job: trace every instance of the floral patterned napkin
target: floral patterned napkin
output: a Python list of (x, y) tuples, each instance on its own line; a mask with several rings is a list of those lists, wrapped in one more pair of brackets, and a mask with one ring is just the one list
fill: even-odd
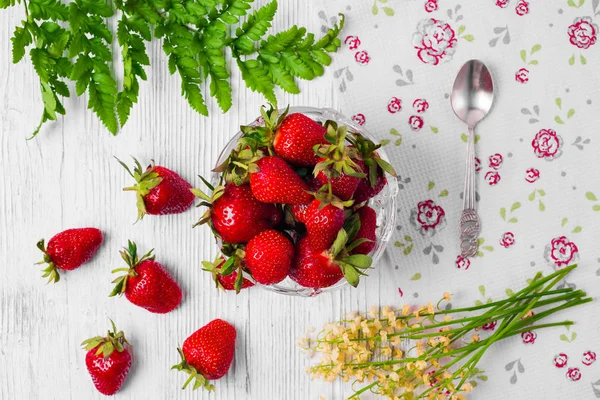
[[(393, 276), (395, 290), (380, 294), (388, 304), (419, 303), (437, 298), (446, 290), (454, 293), (457, 306), (489, 301), (510, 294), (538, 271), (548, 272), (577, 262), (581, 266), (561, 285), (582, 288), (595, 297), (600, 291), (600, 139), (598, 135), (600, 96), (600, 30), (600, 0), (397, 0), (340, 0), (322, 3), (321, 20), (326, 27), (340, 10), (347, 18), (344, 49), (335, 59), (332, 75), (343, 112), (383, 140), (399, 175), (399, 201), (396, 232), (389, 246), (391, 261), (378, 266), (380, 276)], [(577, 322), (573, 328), (524, 333), (522, 337), (497, 345), (481, 362), (490, 379), (473, 393), (472, 399), (510, 398), (535, 399), (600, 399), (600, 363), (594, 363), (600, 348), (600, 316), (596, 303), (559, 316)], [(458, 230), (466, 149), (466, 128), (451, 111), (449, 95), (456, 74), (463, 63), (472, 58), (482, 59), (493, 73), (496, 95), (493, 111), (476, 129), (478, 205), (483, 227), (479, 256), (471, 260), (460, 257)]]

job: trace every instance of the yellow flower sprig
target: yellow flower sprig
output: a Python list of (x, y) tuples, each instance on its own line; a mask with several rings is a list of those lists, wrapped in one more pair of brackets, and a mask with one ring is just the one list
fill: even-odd
[[(307, 351), (321, 355), (319, 362), (307, 370), (315, 378), (332, 381), (339, 377), (346, 382), (352, 381), (354, 393), (349, 397), (355, 399), (368, 391), (394, 400), (439, 399), (460, 400), (476, 386), (487, 378), (477, 365), (486, 350), (497, 341), (535, 329), (573, 325), (572, 321), (538, 324), (540, 320), (556, 312), (592, 301), (583, 291), (570, 288), (553, 289), (577, 265), (573, 265), (544, 277), (539, 272), (524, 289), (503, 300), (472, 307), (445, 310), (441, 307), (444, 302), (450, 301), (451, 295), (446, 292), (435, 306), (431, 303), (416, 308), (406, 304), (400, 310), (389, 307), (373, 308), (366, 314), (353, 313), (343, 320), (327, 324), (313, 339), (310, 334), (298, 344)], [(496, 330), (484, 339), (479, 333), (483, 325), (496, 321)]]

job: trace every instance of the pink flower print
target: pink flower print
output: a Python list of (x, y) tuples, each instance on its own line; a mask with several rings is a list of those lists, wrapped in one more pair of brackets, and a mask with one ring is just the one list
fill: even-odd
[(506, 8), (508, 6), (509, 2), (509, 0), (497, 0), (496, 3), (497, 6), (501, 8)]
[(477, 157), (475, 157), (475, 172), (480, 172), (482, 168), (481, 165), (481, 160)]
[(458, 255), (455, 262), (455, 265), (457, 269), (462, 269), (466, 270), (469, 269), (470, 265), (470, 260), (460, 255)]
[(562, 149), (561, 149), (563, 142), (562, 138), (552, 129), (541, 129), (535, 136), (532, 141), (532, 145), (535, 155), (539, 158), (543, 158), (549, 161), (559, 157), (562, 153)]
[(596, 353), (592, 351), (587, 351), (583, 353), (582, 362), (584, 365), (589, 366), (593, 364), (596, 360)]
[(489, 167), (495, 170), (501, 169), (500, 168), (503, 162), (503, 158), (501, 154), (497, 153), (489, 157)]
[(415, 99), (413, 103), (413, 107), (416, 112), (419, 113), (424, 113), (429, 107), (429, 103), (424, 99)]
[(570, 265), (574, 260), (578, 258), (578, 246), (573, 242), (569, 241), (567, 237), (562, 236), (552, 239), (550, 244), (545, 247), (544, 257), (549, 263), (554, 265), (559, 268)]
[(423, 127), (424, 123), (423, 119), (419, 116), (413, 115), (410, 117), (408, 122), (410, 126), (413, 131), (418, 131)]
[(534, 343), (537, 338), (537, 334), (533, 331), (527, 331), (520, 334), (523, 341), (523, 343), (528, 344), (534, 344)]
[(553, 361), (554, 365), (558, 368), (563, 368), (567, 365), (568, 359), (568, 358), (567, 354), (563, 353), (561, 353), (555, 356)]
[(431, 236), (435, 235), (436, 231), (440, 230), (446, 225), (445, 212), (442, 207), (435, 204), (433, 200), (426, 200), (418, 203), (417, 207), (411, 210), (410, 221), (413, 226), (424, 236), (426, 235)]
[(366, 65), (370, 62), (370, 58), (367, 52), (368, 51), (360, 51), (355, 53), (355, 61), (361, 65)]
[(579, 368), (569, 368), (566, 374), (566, 377), (570, 379), (572, 381), (577, 381), (581, 379), (581, 373)]
[(350, 50), (354, 50), (358, 48), (360, 46), (361, 42), (358, 36), (354, 36), (350, 35), (345, 38), (344, 42), (348, 47)]
[(521, 16), (525, 15), (529, 13), (529, 4), (528, 2), (524, 0), (520, 0), (516, 7), (516, 11), (517, 15)]
[(501, 177), (499, 173), (495, 171), (488, 171), (485, 175), (485, 179), (491, 187), (492, 186), (497, 185), (501, 179)]
[(392, 97), (388, 102), (387, 108), (389, 112), (393, 114), (398, 112), (402, 110), (402, 100), (396, 97)]
[(515, 74), (515, 80), (520, 83), (524, 83), (528, 82), (529, 78), (529, 70), (525, 68), (520, 68)]
[(505, 232), (500, 241), (500, 243), (503, 247), (507, 248), (511, 246), (515, 243), (515, 238), (513, 233), (511, 232)]
[(438, 9), (438, 5), (437, 0), (427, 0), (424, 7), (426, 12), (430, 13)]
[(540, 177), (540, 172), (538, 169), (534, 168), (530, 168), (526, 170), (526, 174), (525, 179), (527, 182), (532, 183), (536, 182)]
[(497, 321), (491, 321), (486, 323), (481, 326), (482, 330), (487, 331), (493, 331), (495, 328), (497, 324)]
[(366, 121), (366, 117), (361, 113), (360, 113), (353, 115), (351, 118), (355, 123), (361, 126), (363, 126), (364, 125)]
[(432, 18), (421, 20), (418, 25), (412, 39), (414, 48), (418, 50), (417, 55), (422, 62), (427, 64), (438, 65), (440, 61), (446, 62), (452, 59), (457, 41), (454, 30), (447, 23)]
[(581, 17), (575, 19), (573, 24), (569, 26), (568, 33), (571, 44), (582, 49), (587, 49), (595, 43), (597, 39), (598, 30), (598, 26), (592, 22), (591, 17)]

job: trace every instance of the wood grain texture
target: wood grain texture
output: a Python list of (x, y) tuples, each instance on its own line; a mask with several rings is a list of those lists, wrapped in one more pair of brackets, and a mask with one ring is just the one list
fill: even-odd
[[(120, 191), (131, 179), (112, 157), (127, 159), (130, 154), (146, 162), (152, 159), (175, 170), (194, 185), (202, 185), (196, 174), (208, 175), (220, 150), (241, 124), (252, 121), (264, 99), (246, 89), (233, 69), (234, 105), (231, 112), (223, 116), (211, 100), (209, 119), (192, 112), (179, 93), (179, 78), (168, 75), (166, 59), (156, 41), (148, 48), (152, 64), (147, 82), (141, 85), (140, 103), (135, 106), (127, 126), (114, 138), (86, 108), (87, 97), (64, 99), (68, 117), (46, 125), (35, 140), (25, 141), (39, 119), (42, 108), (38, 83), (29, 60), (14, 66), (9, 58), (12, 29), (24, 17), (21, 7), (0, 11), (0, 262), (3, 277), (0, 284), (0, 399), (100, 399), (86, 372), (80, 341), (107, 330), (110, 316), (127, 334), (134, 347), (135, 363), (128, 380), (115, 399), (295, 399), (342, 398), (340, 384), (312, 383), (304, 371), (308, 363), (295, 344), (308, 325), (317, 326), (348, 311), (379, 303), (379, 293), (394, 286), (393, 279), (379, 279), (385, 272), (385, 261), (358, 290), (348, 290), (311, 299), (283, 297), (257, 288), (238, 295), (215, 292), (208, 274), (201, 271), (200, 261), (214, 258), (215, 248), (208, 228), (190, 229), (202, 212), (196, 208), (178, 216), (148, 217), (134, 226), (136, 212), (133, 195)], [(110, 270), (122, 264), (118, 251), (131, 238), (143, 249), (155, 248), (157, 258), (172, 271), (185, 290), (183, 306), (168, 315), (153, 315), (128, 303), (124, 298), (110, 298)], [(216, 394), (180, 390), (185, 376), (169, 369), (179, 359), (175, 348), (196, 329), (217, 317), (233, 322), (238, 331), (236, 357), (231, 372), (216, 384)], [(60, 283), (46, 286), (35, 263), (40, 258), (34, 243), (69, 227), (97, 226), (105, 233), (105, 241), (94, 260), (74, 272), (64, 274)], [(295, 96), (279, 95), (281, 104), (337, 107), (332, 66), (320, 80), (301, 84), (302, 94)], [(321, 27), (316, 14), (325, 6), (323, 1), (300, 2), (293, 0), (281, 0), (274, 28), (281, 29), (297, 23), (317, 32)]]

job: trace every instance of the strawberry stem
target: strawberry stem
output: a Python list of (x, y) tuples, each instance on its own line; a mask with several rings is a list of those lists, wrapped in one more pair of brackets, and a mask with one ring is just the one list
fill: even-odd
[(137, 276), (135, 269), (141, 262), (148, 260), (154, 260), (155, 256), (152, 254), (155, 249), (152, 249), (140, 258), (138, 258), (137, 249), (137, 245), (129, 239), (128, 243), (128, 247), (123, 249), (120, 253), (128, 267), (123, 267), (112, 270), (111, 273), (126, 272), (126, 274), (118, 277), (111, 282), (116, 284), (115, 286), (109, 295), (111, 297), (125, 293), (128, 278)]

